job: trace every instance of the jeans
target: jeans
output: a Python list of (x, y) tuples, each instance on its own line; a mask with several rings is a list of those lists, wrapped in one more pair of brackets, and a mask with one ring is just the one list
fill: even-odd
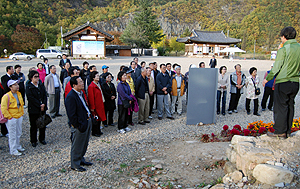
[(220, 92), (222, 91), (218, 90), (217, 91), (217, 111), (219, 114), (220, 110), (220, 108), (221, 96), (223, 92), (222, 101), (222, 114), (225, 113), (226, 99), (227, 91)]

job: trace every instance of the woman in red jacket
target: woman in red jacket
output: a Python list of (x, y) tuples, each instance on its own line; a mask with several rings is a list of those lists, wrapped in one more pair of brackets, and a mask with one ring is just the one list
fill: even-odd
[(93, 118), (92, 135), (98, 137), (99, 137), (103, 134), (100, 129), (100, 127), (101, 121), (105, 121), (106, 119), (105, 111), (104, 106), (104, 102), (105, 100), (101, 89), (100, 82), (100, 76), (98, 72), (96, 71), (92, 71), (94, 72), (90, 73), (90, 81), (92, 81), (90, 85), (88, 87), (88, 99), (89, 107), (93, 116), (94, 120)]

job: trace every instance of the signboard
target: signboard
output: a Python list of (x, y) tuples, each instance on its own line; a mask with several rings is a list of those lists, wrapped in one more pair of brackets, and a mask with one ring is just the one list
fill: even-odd
[(187, 114), (187, 124), (190, 125), (196, 124), (201, 122), (205, 124), (210, 124), (216, 122), (216, 103), (218, 75), (218, 68), (190, 68), (189, 71), (188, 99)]
[(73, 48), (73, 54), (90, 55), (104, 55), (104, 41), (74, 41), (72, 42)]
[(277, 51), (271, 51), (271, 59), (276, 59), (277, 53)]

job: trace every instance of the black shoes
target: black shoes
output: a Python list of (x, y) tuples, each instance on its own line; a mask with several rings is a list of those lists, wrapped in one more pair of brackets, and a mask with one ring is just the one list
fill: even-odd
[(56, 116), (51, 116), (52, 119), (56, 118), (54, 117)]
[(267, 134), (267, 136), (272, 137), (285, 138), (287, 138), (287, 134), (286, 133), (280, 134), (275, 134), (268, 131)]
[(167, 119), (175, 120), (174, 119), (174, 117), (167, 117)]
[(219, 113), (221, 112), (217, 112), (217, 115), (221, 114)]
[(162, 117), (158, 117), (159, 120), (162, 120)]
[(252, 115), (260, 116), (262, 115), (258, 113)]
[(108, 124), (111, 126), (115, 126), (115, 124), (113, 122), (112, 124)]
[(144, 121), (144, 123), (150, 123), (150, 121)]
[(140, 122), (139, 120), (138, 124), (145, 125), (147, 124), (144, 122)]
[(38, 146), (37, 145), (36, 141), (35, 143), (32, 143), (33, 148), (34, 147)]
[(61, 117), (62, 115), (58, 113), (59, 114), (55, 114), (56, 117)]
[(71, 169), (79, 172), (83, 172), (87, 170), (86, 169), (82, 167), (78, 167), (80, 168), (71, 168)]
[(100, 132), (100, 134), (92, 134), (92, 136), (99, 137), (104, 134), (102, 133), (104, 132)]
[(48, 143), (44, 140), (40, 142), (41, 144), (46, 145)]
[(250, 111), (247, 111), (247, 115), (250, 115)]
[(81, 162), (80, 165), (91, 166), (94, 164), (90, 162)]

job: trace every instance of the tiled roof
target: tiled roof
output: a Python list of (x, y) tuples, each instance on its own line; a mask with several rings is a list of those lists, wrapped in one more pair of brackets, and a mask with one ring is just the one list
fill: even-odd
[(92, 24), (89, 22), (86, 23), (68, 32), (63, 34), (63, 38), (67, 37), (87, 27), (88, 27), (88, 26), (101, 33), (112, 39), (114, 39), (114, 36), (110, 34), (105, 32)]
[(197, 43), (201, 43), (206, 44), (204, 43), (219, 44), (235, 44), (241, 42), (241, 39), (231, 38), (226, 36), (223, 32), (224, 31), (206, 31), (192, 30), (193, 36), (191, 37), (179, 38), (178, 37), (177, 42), (188, 43), (193, 43), (193, 42)]

